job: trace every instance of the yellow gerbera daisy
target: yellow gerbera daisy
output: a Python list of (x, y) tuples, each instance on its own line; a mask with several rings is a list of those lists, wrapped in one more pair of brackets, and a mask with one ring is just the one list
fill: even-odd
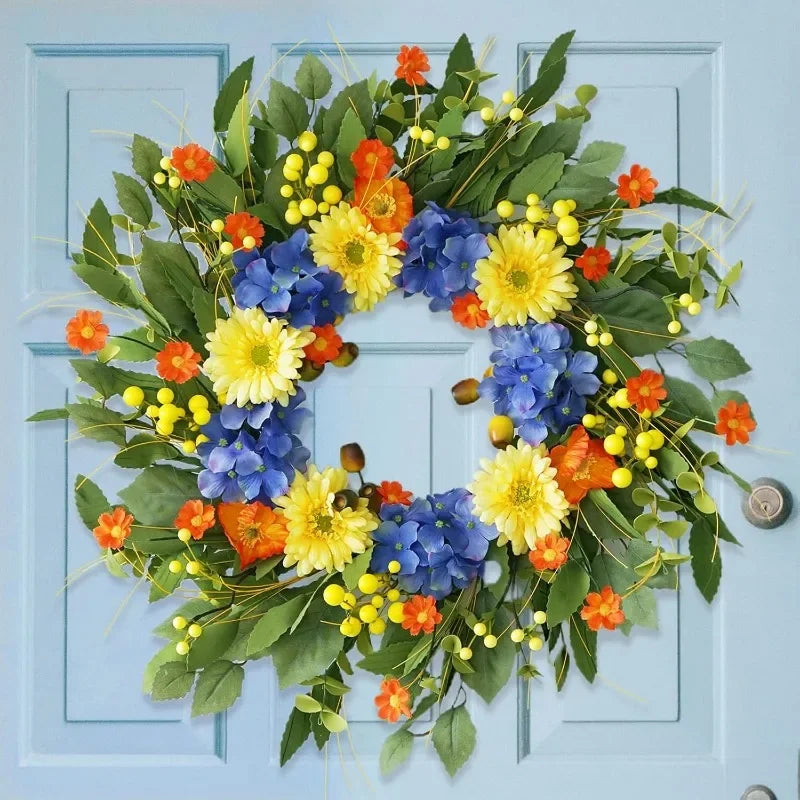
[(557, 311), (567, 311), (572, 308), (568, 300), (578, 294), (569, 269), (573, 261), (563, 257), (566, 247), (554, 247), (555, 239), (551, 232), (540, 230), (538, 234), (515, 227), (500, 226), (497, 236), (489, 235), (488, 240), (491, 252), (488, 257), (477, 261), (475, 272), (477, 283), (476, 293), (496, 325), (524, 325), (529, 317), (539, 323), (544, 323), (554, 318)]
[(492, 460), (481, 459), (482, 470), (476, 473), (472, 484), (466, 488), (475, 496), (473, 502), (476, 513), (484, 523), (495, 525), (500, 533), (498, 544), (510, 541), (514, 553), (518, 555), (534, 547), (536, 538), (560, 531), (562, 520), (568, 512), (569, 504), (555, 479), (556, 473), (544, 448), (523, 443), (518, 446), (509, 445)]
[(354, 307), (360, 311), (370, 310), (395, 287), (391, 279), (401, 271), (401, 261), (396, 257), (400, 251), (394, 245), (402, 238), (400, 233), (385, 234), (374, 231), (361, 210), (342, 201), (319, 220), (311, 220), (310, 225), (313, 231), (310, 237), (310, 248), (318, 265), (327, 266), (342, 276), (346, 291), (354, 296)]
[(296, 385), (303, 356), (303, 348), (316, 338), (312, 332), (299, 330), (289, 326), (285, 320), (269, 318), (259, 307), (244, 310), (236, 308), (228, 319), (218, 319), (215, 330), (207, 334), (209, 357), (204, 363), (204, 370), (213, 382), (213, 387), (222, 402), (242, 406), (249, 402), (256, 404), (277, 400), (281, 405), (287, 405), (289, 396), (296, 394)]
[(348, 487), (347, 472), (339, 468), (326, 468), (322, 472), (310, 464), (307, 475), (297, 474), (287, 494), (273, 500), (284, 509), (284, 516), (289, 533), (286, 540), (284, 566), (297, 565), (297, 574), (302, 577), (316, 570), (341, 571), (352, 561), (353, 554), (363, 553), (371, 541), (370, 532), (378, 527), (376, 519), (367, 509), (367, 500), (361, 497), (357, 508), (335, 509), (333, 505), (334, 493)]

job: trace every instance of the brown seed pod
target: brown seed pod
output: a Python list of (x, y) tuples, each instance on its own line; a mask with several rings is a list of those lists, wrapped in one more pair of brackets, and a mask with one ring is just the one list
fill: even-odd
[(340, 511), (346, 508), (357, 509), (359, 502), (359, 496), (352, 489), (344, 489), (335, 493), (333, 501), (334, 508)]
[(309, 382), (316, 380), (321, 375), (324, 370), (324, 365), (318, 366), (314, 365), (310, 360), (305, 359), (300, 370), (300, 381)]
[(358, 493), (360, 496), (368, 499), (377, 494), (377, 485), (369, 482), (364, 482), (360, 488)]
[(466, 405), (472, 403), (479, 399), (478, 391), (479, 381), (474, 378), (468, 378), (460, 381), (451, 388), (452, 395), (456, 403), (460, 405)]
[(340, 446), (340, 461), (343, 468), (348, 472), (353, 473), (357, 473), (363, 470), (365, 465), (365, 457), (362, 449), (358, 443), (354, 442)]
[(346, 367), (352, 364), (357, 358), (359, 354), (359, 347), (353, 342), (344, 342), (340, 354), (330, 362), (337, 367)]

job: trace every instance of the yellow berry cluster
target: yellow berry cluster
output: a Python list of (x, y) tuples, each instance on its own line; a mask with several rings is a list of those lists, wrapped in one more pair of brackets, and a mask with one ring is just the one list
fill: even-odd
[[(217, 218), (211, 221), (209, 226), (212, 232), (216, 234), (218, 239), (219, 252), (225, 256), (230, 256), (234, 251), (234, 247), (231, 241), (222, 241), (222, 234), (224, 230), (225, 224), (222, 219)], [(248, 234), (242, 241), (243, 248), (250, 250), (256, 246), (256, 239)]]
[(184, 617), (179, 615), (173, 618), (172, 623), (175, 630), (179, 631), (186, 630), (186, 638), (176, 644), (175, 649), (178, 655), (184, 656), (188, 654), (192, 641), (200, 637), (203, 632), (203, 627), (199, 624), (195, 622), (191, 623)]
[(429, 129), (424, 129), (418, 125), (413, 125), (408, 130), (409, 138), (414, 141), (420, 141), (423, 145), (428, 146), (433, 145), (435, 139), (435, 148), (438, 150), (447, 150), (451, 146), (451, 142), (449, 138), (445, 136), (436, 137), (434, 132)]
[[(507, 112), (508, 119), (512, 122), (519, 122), (524, 118), (525, 113), (521, 107), (515, 105), (517, 98), (514, 92), (510, 90), (505, 90), (501, 96), (502, 105), (510, 106)], [(506, 115), (492, 105), (488, 105), (481, 108), (479, 113), (481, 118), (487, 125), (494, 122), (503, 120)]]
[(533, 615), (533, 625), (522, 628), (516, 628), (511, 631), (510, 636), (511, 640), (517, 644), (521, 644), (527, 639), (529, 649), (535, 652), (541, 650), (544, 644), (544, 640), (540, 630), (541, 626), (545, 624), (547, 620), (546, 612), (542, 610), (536, 610)]
[[(403, 619), (402, 605), (400, 601), (400, 591), (389, 583), (385, 577), (366, 572), (358, 579), (357, 587), (361, 595), (360, 599), (340, 584), (328, 584), (323, 593), (323, 599), (329, 606), (343, 608), (347, 615), (340, 625), (339, 630), (344, 637), (356, 638), (366, 623), (371, 634), (382, 635), (386, 628), (386, 622), (381, 616), (388, 600), (387, 616), (390, 621), (398, 623)], [(391, 562), (389, 572), (398, 572), (400, 566), (398, 562)], [(397, 570), (390, 569), (395, 563)]]
[(584, 325), (584, 330), (587, 334), (585, 341), (588, 347), (595, 347), (599, 345), (606, 347), (610, 346), (614, 341), (613, 335), (607, 328), (605, 320), (594, 318), (587, 321)]
[[(677, 303), (673, 303), (669, 311), (674, 315), (676, 310), (684, 309), (690, 316), (696, 316), (700, 314), (702, 310), (702, 306), (700, 302), (694, 300), (691, 294), (684, 293), (679, 296)], [(676, 335), (682, 330), (682, 323), (674, 317), (670, 322), (667, 327), (669, 333)]]
[[(628, 436), (630, 432), (626, 426), (620, 425), (615, 428), (613, 433), (604, 438), (604, 448), (607, 453), (614, 456), (623, 455), (630, 445), (634, 458), (649, 469), (654, 469), (658, 464), (657, 458), (651, 455), (651, 451), (659, 450), (665, 443), (665, 438), (661, 431), (654, 428), (639, 431), (631, 443)], [(625, 466), (612, 472), (612, 482), (619, 488), (626, 488), (632, 481), (632, 472)]]
[(153, 182), (160, 187), (166, 184), (172, 189), (178, 189), (182, 183), (181, 178), (172, 169), (171, 159), (165, 156), (161, 158), (159, 165), (162, 171), (156, 172), (153, 176)]
[[(579, 224), (577, 219), (570, 213), (578, 207), (576, 201), (572, 199), (557, 200), (550, 209), (543, 205), (539, 196), (535, 193), (531, 193), (526, 196), (526, 209), (525, 216), (526, 222), (522, 224), (523, 229), (532, 230), (532, 225), (541, 224), (548, 227), (541, 228), (538, 233), (542, 234), (546, 233), (550, 235), (554, 244), (558, 234), (565, 244), (570, 246), (577, 244), (580, 240)], [(495, 211), (502, 220), (513, 218), (516, 212), (515, 205), (508, 198), (498, 202)], [(555, 230), (552, 231), (551, 212), (556, 217)]]
[[(148, 404), (143, 413), (154, 421), (156, 432), (167, 438), (173, 434), (176, 423), (186, 418), (187, 410), (174, 404), (175, 395), (172, 389), (163, 387), (156, 392), (156, 404)], [(211, 414), (208, 408), (208, 399), (203, 395), (197, 394), (189, 398), (188, 409), (192, 416), (192, 421), (187, 426), (188, 430), (194, 432), (211, 420)], [(128, 386), (123, 393), (122, 399), (129, 406), (140, 410), (145, 403), (145, 393), (140, 386)], [(200, 433), (197, 437), (184, 439), (181, 446), (185, 453), (193, 453), (198, 445), (209, 438)]]

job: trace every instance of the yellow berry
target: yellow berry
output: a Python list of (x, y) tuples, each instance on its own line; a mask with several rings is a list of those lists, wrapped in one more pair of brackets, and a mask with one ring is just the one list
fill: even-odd
[(182, 450), (188, 454), (193, 454), (196, 450), (196, 446), (194, 441), (190, 440), (184, 440), (181, 445)]
[(590, 347), (594, 347), (598, 346), (600, 340), (598, 334), (589, 334), (586, 338), (586, 345)]
[(567, 199), (566, 201), (568, 205), (570, 212), (574, 211), (576, 209), (577, 205), (576, 201), (573, 199)]
[(328, 151), (321, 151), (317, 157), (317, 162), (328, 169), (333, 166), (334, 162), (334, 157), (332, 153)]
[(480, 114), (481, 119), (485, 122), (489, 122), (493, 120), (494, 116), (494, 111), (493, 107), (489, 106), (485, 106), (480, 109)]
[(186, 565), (186, 572), (190, 575), (196, 575), (200, 573), (201, 566), (198, 561), (189, 561)]
[(650, 450), (658, 450), (663, 446), (665, 442), (665, 438), (661, 431), (656, 429), (652, 429), (649, 431), (650, 441)]
[(323, 599), (326, 604), (333, 607), (340, 606), (343, 601), (345, 594), (344, 588), (338, 584), (328, 584), (323, 591)]
[(625, 443), (623, 438), (615, 433), (608, 436), (604, 439), (604, 450), (611, 455), (619, 455), (625, 450)]
[(403, 604), (399, 602), (394, 602), (389, 606), (388, 613), (388, 618), (394, 623), (400, 624), (404, 619)]
[(576, 218), (569, 215), (565, 215), (559, 219), (556, 228), (559, 234), (563, 237), (570, 237), (575, 235), (579, 229), (579, 224)]
[(224, 229), (224, 221), (221, 219), (214, 219), (210, 224), (211, 230), (215, 233), (220, 234)]
[(635, 441), (638, 446), (650, 449), (651, 448), (652, 438), (650, 432), (642, 432), (637, 435)]
[(631, 484), (633, 476), (629, 469), (622, 467), (614, 470), (611, 477), (613, 485), (618, 488), (626, 488)]
[(129, 386), (124, 390), (122, 397), (123, 401), (128, 405), (132, 407), (138, 407), (144, 402), (144, 392), (139, 386)]
[(191, 536), (191, 531), (187, 528), (182, 528), (178, 530), (178, 537), (180, 541), (184, 543), (188, 543), (192, 537)]
[(571, 210), (566, 200), (557, 200), (552, 207), (553, 214), (560, 218), (565, 217), (569, 215)]
[(170, 573), (174, 574), (178, 574), (183, 571), (183, 565), (181, 561), (177, 560), (173, 560), (169, 562), (168, 568)]
[(506, 90), (501, 94), (501, 99), (504, 104), (509, 104), (513, 103), (516, 98), (516, 96), (514, 92), (510, 90)]
[(649, 469), (655, 469), (658, 464), (657, 458), (653, 456), (649, 456), (644, 462), (644, 465)]
[(314, 150), (317, 144), (317, 136), (311, 131), (306, 130), (298, 138), (298, 147), (305, 152), (309, 152)]
[(288, 208), (284, 214), (284, 217), (287, 223), (291, 225), (295, 225), (299, 224), (303, 220), (303, 216), (299, 208)]
[(175, 189), (179, 188), (182, 182), (178, 176), (171, 176), (168, 180), (168, 184), (170, 188)]
[(598, 323), (594, 320), (589, 320), (585, 322), (583, 327), (585, 332), (588, 334), (595, 333), (598, 329)]
[(620, 425), (615, 428), (615, 434), (619, 436), (624, 437), (628, 434), (628, 429), (624, 426)]
[(372, 604), (362, 606), (359, 610), (359, 618), (366, 623), (372, 623), (378, 616), (378, 611)]
[(146, 409), (145, 414), (152, 419), (158, 418), (160, 411), (159, 407), (155, 405), (148, 405)]
[(434, 140), (435, 136), (433, 130), (425, 129), (422, 133), (420, 138), (423, 144), (430, 145)]
[(555, 231), (549, 228), (540, 228), (536, 234), (537, 239), (541, 240), (549, 244), (555, 245), (557, 239), (557, 235)]
[(342, 601), (339, 606), (346, 610), (353, 610), (356, 605), (356, 598), (352, 592), (345, 592)]
[(165, 436), (169, 436), (173, 433), (174, 427), (173, 423), (160, 420), (156, 423), (156, 430), (160, 435)]
[(545, 211), (541, 207), (534, 205), (530, 205), (526, 210), (525, 215), (527, 222), (534, 224), (540, 222), (545, 218)]
[(602, 374), (602, 380), (604, 384), (609, 385), (613, 385), (617, 383), (619, 379), (617, 375), (610, 369), (605, 369)]
[(610, 332), (604, 332), (600, 334), (599, 341), (602, 346), (607, 347), (611, 345), (614, 341), (613, 336)]
[(539, 611), (534, 612), (533, 619), (535, 624), (540, 625), (544, 624), (547, 620), (547, 616), (546, 612), (542, 610), (537, 610)]
[(220, 243), (220, 253), (227, 256), (233, 253), (234, 248), (232, 243), (228, 241)]
[(331, 205), (335, 205), (342, 199), (342, 191), (337, 185), (329, 185), (324, 188), (323, 193), (323, 200)]
[(200, 637), (203, 632), (202, 626), (196, 623), (194, 623), (189, 626), (187, 631), (188, 635), (195, 639)]
[(603, 415), (599, 414), (594, 418), (596, 419), (595, 426), (598, 427), (602, 427), (605, 425), (606, 419)]
[(208, 400), (206, 396), (199, 394), (197, 394), (190, 397), (188, 403), (188, 408), (193, 413), (197, 411), (208, 407)]
[(514, 212), (514, 206), (510, 201), (506, 200), (501, 200), (497, 205), (496, 209), (497, 213), (500, 218), (504, 219), (508, 218), (512, 216)]
[(385, 602), (384, 598), (380, 595), (377, 594), (372, 597), (370, 601), (373, 606), (378, 609), (382, 608)]
[(313, 165), (309, 168), (308, 175), (309, 180), (314, 184), (319, 185), (324, 184), (328, 179), (328, 169), (320, 164), (318, 163)]
[(518, 122), (523, 119), (524, 113), (520, 107), (514, 107), (509, 112), (509, 118), (514, 122)]
[(175, 649), (177, 654), (183, 656), (187, 655), (189, 651), (189, 644), (185, 641), (181, 641), (176, 644)]
[(256, 245), (256, 239), (252, 236), (247, 236), (243, 237), (242, 243), (243, 249), (248, 250), (253, 249)]
[(482, 622), (477, 622), (473, 627), (473, 632), (478, 636), (484, 636), (487, 632), (487, 626)]
[(399, 561), (393, 560), (389, 562), (387, 567), (389, 574), (395, 574), (399, 573), (402, 567)]
[(595, 427), (597, 424), (597, 419), (595, 415), (588, 413), (582, 417), (582, 425), (586, 428), (590, 429)]
[(451, 146), (451, 142), (449, 138), (444, 136), (439, 136), (436, 141), (436, 145), (437, 149), (442, 151), (447, 150)]
[(400, 594), (399, 590), (395, 589), (390, 589), (387, 593), (387, 600), (390, 602), (395, 602), (399, 600)]
[(357, 637), (361, 631), (362, 625), (361, 621), (357, 618), (352, 616), (345, 619), (341, 624), (339, 629), (343, 636), (351, 638)]
[(544, 643), (542, 638), (538, 636), (534, 636), (529, 639), (528, 645), (531, 651), (538, 651), (542, 649)]
[(631, 404), (628, 398), (627, 388), (621, 388), (615, 393), (615, 397), (618, 405), (618, 407), (625, 409), (630, 408)]
[(639, 460), (643, 461), (650, 456), (650, 450), (646, 447), (637, 446), (634, 447), (634, 456)]
[(288, 165), (284, 165), (282, 172), (283, 176), (286, 180), (293, 181), (298, 181), (300, 178), (300, 174), (297, 170), (291, 169)]
[(157, 185), (162, 185), (166, 182), (167, 178), (165, 174), (161, 172), (156, 172), (153, 177), (153, 182)]
[(159, 389), (157, 393), (157, 399), (159, 403), (164, 404), (172, 403), (174, 399), (174, 393), (169, 387), (164, 387)]
[(281, 196), (287, 199), (291, 197), (294, 192), (294, 188), (289, 184), (283, 184), (280, 188), (280, 192)]
[(414, 125), (409, 128), (408, 133), (409, 137), (413, 140), (417, 140), (422, 137), (423, 131), (421, 127), (417, 125)]
[(357, 584), (360, 591), (365, 594), (374, 594), (378, 588), (379, 582), (377, 577), (374, 574), (366, 573), (360, 577)]
[(511, 640), (515, 643), (521, 643), (524, 639), (524, 630), (520, 628), (516, 628), (511, 631), (510, 636)]
[(618, 406), (616, 399), (613, 395), (607, 399), (607, 403), (610, 408), (617, 408)]
[(488, 649), (492, 649), (496, 647), (497, 643), (497, 637), (491, 634), (487, 634), (483, 639), (484, 646)]
[(299, 171), (303, 168), (303, 157), (296, 153), (292, 153), (287, 156), (285, 163), (286, 167), (292, 170)]
[(702, 307), (699, 302), (692, 302), (687, 308), (687, 313), (692, 316), (696, 316), (701, 313)]
[(211, 413), (207, 408), (205, 409), (201, 409), (193, 414), (193, 419), (195, 423), (201, 426), (208, 424), (211, 418)]
[(563, 236), (563, 241), (565, 245), (569, 246), (573, 246), (577, 244), (580, 240), (580, 236), (577, 232), (574, 236)]
[(529, 193), (526, 197), (526, 204), (530, 206), (535, 206), (539, 204), (540, 200), (539, 194), (534, 193)]
[(320, 214), (326, 214), (329, 212), (330, 208), (329, 204), (324, 201), (320, 201), (317, 206), (317, 209)]
[(315, 201), (311, 198), (306, 198), (301, 201), (299, 205), (299, 209), (302, 215), (308, 217), (312, 216), (316, 213), (317, 205)]
[(369, 633), (376, 635), (380, 635), (384, 633), (386, 629), (386, 624), (384, 620), (379, 617), (369, 624)]
[(472, 649), (464, 645), (459, 651), (459, 656), (463, 661), (468, 661), (472, 658), (473, 654)]
[(169, 157), (164, 156), (160, 160), (159, 165), (161, 169), (166, 171), (170, 170), (172, 165)]
[(296, 200), (291, 200), (288, 204), (287, 208), (292, 208), (297, 209), (299, 206), (299, 202)]
[(160, 407), (159, 419), (165, 423), (174, 423), (179, 417), (178, 409), (172, 402), (166, 402)]
[(676, 320), (671, 320), (667, 327), (669, 333), (675, 335), (679, 334), (682, 329), (682, 325), (680, 321)]
[(687, 308), (693, 301), (692, 296), (688, 293), (682, 293), (679, 298), (679, 303), (681, 307)]
[(174, 617), (172, 621), (173, 628), (177, 630), (182, 630), (187, 627), (188, 622), (186, 618), (180, 615)]

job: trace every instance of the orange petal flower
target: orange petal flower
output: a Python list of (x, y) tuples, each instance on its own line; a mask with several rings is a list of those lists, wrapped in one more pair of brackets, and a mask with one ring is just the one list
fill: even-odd
[(555, 571), (566, 563), (571, 540), (556, 534), (548, 534), (543, 537), (538, 537), (535, 541), (535, 547), (529, 551), (528, 558), (534, 568), (540, 571), (548, 570)]
[(182, 180), (200, 182), (205, 181), (215, 169), (215, 165), (208, 150), (195, 143), (191, 143), (181, 147), (173, 147), (171, 158), (172, 165)]
[(432, 596), (413, 595), (403, 606), (403, 616), (402, 627), (410, 632), (412, 636), (418, 636), (420, 632), (431, 633), (436, 625), (441, 622), (442, 616), (437, 610), (435, 600)]
[(611, 261), (611, 254), (605, 247), (587, 247), (583, 253), (575, 261), (575, 266), (582, 270), (584, 276), (587, 280), (594, 281), (600, 281), (608, 272), (608, 268)]
[(357, 176), (369, 179), (384, 179), (394, 164), (394, 156), (393, 151), (378, 139), (364, 139), (359, 144), (356, 149), (351, 155), (351, 160), (356, 170)]
[(401, 483), (394, 481), (389, 481), (383, 480), (376, 490), (384, 504), (399, 504), (407, 506), (411, 505), (412, 493), (404, 489)]
[(412, 714), (409, 706), (410, 694), (402, 685), (399, 680), (392, 678), (387, 678), (382, 681), (379, 694), (374, 699), (377, 710), (378, 717), (393, 723), (397, 722), (401, 714), (409, 718)]
[(373, 229), (380, 233), (397, 233), (403, 230), (413, 215), (412, 198), (407, 184), (396, 178), (385, 180), (381, 178), (372, 178), (360, 176), (355, 178), (354, 191), (354, 202), (361, 210), (372, 225)]
[(614, 458), (605, 452), (602, 440), (590, 437), (583, 426), (578, 425), (573, 430), (566, 444), (554, 447), (550, 452), (551, 464), (557, 468), (556, 481), (570, 504), (577, 504), (585, 497), (589, 490), (599, 488), (614, 488), (611, 476), (617, 465)]
[(199, 373), (199, 364), (201, 357), (187, 342), (175, 341), (166, 342), (163, 350), (156, 354), (156, 371), (163, 378), (179, 384), (184, 383)]
[(335, 328), (332, 324), (316, 327), (312, 327), (312, 331), (317, 337), (303, 349), (307, 358), (317, 366), (321, 366), (333, 360), (338, 357), (341, 351), (343, 343)]
[(633, 164), (629, 174), (623, 174), (618, 177), (617, 196), (627, 202), (630, 208), (638, 208), (642, 201), (651, 202), (654, 198), (654, 192), (659, 182), (652, 177), (649, 169), (642, 167), (638, 164)]
[(204, 505), (200, 499), (193, 499), (185, 502), (178, 512), (173, 524), (179, 530), (184, 528), (189, 530), (193, 538), (197, 540), (201, 539), (204, 533), (215, 524), (215, 511), (213, 505)]
[(82, 309), (76, 312), (75, 316), (68, 321), (65, 328), (66, 334), (66, 341), (70, 346), (79, 350), (84, 354), (98, 351), (104, 347), (109, 330), (108, 326), (102, 322), (102, 313), (98, 311), (93, 311)]
[(487, 312), (482, 308), (480, 299), (474, 293), (470, 292), (454, 298), (451, 308), (451, 313), (453, 318), (456, 322), (469, 329), (484, 328), (487, 324), (490, 318)]
[(399, 65), (395, 71), (395, 76), (406, 81), (410, 86), (426, 84), (426, 78), (420, 73), (430, 71), (430, 65), (426, 53), (416, 45), (411, 47), (403, 44), (396, 58)]
[(628, 400), (634, 405), (639, 413), (646, 411), (654, 412), (659, 408), (660, 402), (667, 397), (667, 390), (663, 388), (664, 375), (649, 369), (644, 369), (637, 377), (629, 378), (626, 383)]
[(752, 418), (749, 403), (737, 404), (734, 400), (730, 400), (718, 410), (718, 420), (715, 426), (715, 431), (725, 437), (728, 447), (738, 443), (746, 444), (749, 440), (749, 435), (756, 427), (756, 423)]
[(612, 631), (625, 621), (625, 613), (620, 609), (621, 599), (620, 595), (615, 593), (611, 586), (604, 586), (599, 593), (589, 593), (586, 598), (585, 604), (580, 613), (581, 617), (592, 631), (597, 631), (602, 627)]
[(257, 501), (249, 504), (241, 503), (220, 503), (217, 509), (219, 520), (228, 539), (240, 557), (241, 567), (244, 568), (257, 559), (264, 559), (283, 552), (288, 533), (283, 516), (267, 506)]
[(224, 232), (228, 234), (235, 249), (244, 248), (244, 239), (251, 235), (255, 240), (255, 247), (260, 247), (262, 243), (265, 231), (263, 226), (258, 218), (245, 212), (228, 214), (225, 218), (225, 223)]
[(115, 507), (111, 512), (101, 514), (98, 519), (98, 525), (93, 529), (93, 533), (99, 545), (104, 548), (118, 549), (122, 547), (125, 539), (131, 534), (131, 526), (134, 519), (132, 515), (127, 513), (123, 507)]

